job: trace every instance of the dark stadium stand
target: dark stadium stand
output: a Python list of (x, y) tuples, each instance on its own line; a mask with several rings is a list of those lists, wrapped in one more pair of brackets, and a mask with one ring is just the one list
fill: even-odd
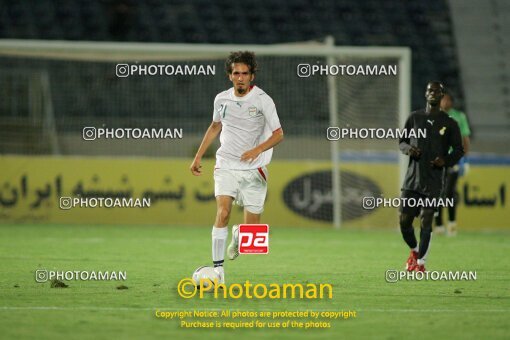
[[(331, 34), (337, 46), (410, 46), (412, 50), (412, 108), (416, 109), (424, 106), (424, 88), (427, 81), (434, 79), (442, 80), (453, 90), (457, 107), (463, 108), (463, 91), (460, 80), (457, 52), (452, 32), (452, 24), (446, 0), (435, 0), (424, 3), (412, 1), (295, 0), (291, 1), (265, 0), (247, 0), (243, 2), (196, 0), (161, 0), (133, 1), (129, 0), (73, 1), (60, 0), (16, 1), (0, 0), (0, 38), (24, 39), (196, 43), (267, 44), (320, 40)], [(2, 62), (7, 77), (24, 72), (46, 70), (49, 76), (53, 109), (57, 131), (80, 130), (91, 119), (113, 126), (118, 118), (124, 126), (145, 124), (150, 126), (164, 120), (172, 119), (172, 123), (190, 127), (187, 131), (199, 133), (211, 119), (202, 103), (211, 101), (218, 90), (228, 85), (227, 79), (220, 77), (203, 78), (200, 82), (191, 82), (185, 77), (134, 77), (127, 83), (115, 76), (113, 63), (87, 61), (73, 62), (4, 57)], [(292, 115), (292, 120), (287, 119), (286, 126), (295, 125), (289, 132), (296, 135), (313, 133), (308, 130), (302, 132), (300, 127), (312, 124), (329, 124), (329, 112), (323, 97), (327, 91), (317, 78), (308, 78), (308, 92), (304, 93), (285, 85), (296, 80), (295, 76), (281, 75), (270, 82), (263, 81), (287, 65), (273, 59), (269, 61), (261, 58), (264, 69), (257, 78), (264, 89), (271, 93), (283, 115)], [(0, 115), (10, 119), (0, 125), (6, 131), (20, 131), (12, 121), (18, 118), (29, 119), (30, 113), (25, 84), (14, 81), (1, 93), (12, 100), (0, 104)], [(364, 101), (372, 101), (389, 108), (384, 92), (372, 96), (371, 87), (357, 87), (349, 93), (356, 93)], [(374, 112), (370, 120), (376, 127), (391, 123), (386, 119), (388, 112)], [(176, 95), (176, 88), (185, 93), (200, 93), (200, 100), (192, 100), (188, 97)], [(289, 97), (307, 99), (281, 103), (279, 99)], [(292, 63), (316, 62), (302, 58), (292, 58)], [(218, 73), (222, 73), (223, 63), (219, 60), (214, 62)], [(25, 135), (37, 136), (40, 127), (36, 126)], [(5, 132), (3, 139), (15, 140), (13, 136)], [(314, 134), (320, 134), (322, 129), (316, 129)], [(48, 145), (40, 145), (42, 152)]]
[[(115, 0), (91, 1), (87, 0), (71, 1), (60, 0), (18, 1), (0, 0), (0, 38), (114, 41), (265, 44), (322, 39), (327, 35), (333, 35), (337, 45), (411, 46), (413, 54), (413, 85), (412, 108), (423, 106), (423, 87), (429, 79), (443, 80), (454, 93), (458, 107), (463, 108), (463, 92), (459, 77), (459, 69), (448, 6), (446, 0), (436, 1), (404, 1), (300, 0), (288, 1), (266, 0), (247, 0), (242, 2), (197, 0), (149, 0), (145, 1)], [(87, 82), (90, 76), (84, 75), (80, 81)], [(95, 98), (95, 105), (101, 105), (101, 99)]]

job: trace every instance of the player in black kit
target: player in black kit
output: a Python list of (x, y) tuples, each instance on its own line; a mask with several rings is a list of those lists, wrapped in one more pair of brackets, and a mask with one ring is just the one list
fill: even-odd
[[(398, 141), (401, 152), (410, 157), (407, 171), (402, 188), (402, 198), (426, 199), (443, 198), (445, 175), (445, 169), (456, 164), (463, 155), (462, 140), (458, 124), (444, 112), (440, 110), (440, 103), (444, 93), (444, 86), (439, 82), (428, 82), (425, 94), (427, 102), (426, 109), (413, 112), (406, 121), (405, 127), (406, 131), (421, 129), (426, 129), (426, 138), (403, 138)], [(436, 209), (430, 206), (406, 206), (401, 203), (400, 212), (400, 227), (404, 240), (411, 249), (411, 253), (406, 264), (406, 270), (411, 271), (425, 271), (425, 263), (431, 237), (433, 217)], [(419, 248), (418, 246), (413, 227), (414, 218), (420, 216), (421, 227)]]

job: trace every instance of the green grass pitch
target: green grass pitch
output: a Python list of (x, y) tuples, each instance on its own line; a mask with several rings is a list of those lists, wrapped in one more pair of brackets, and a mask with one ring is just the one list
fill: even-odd
[[(457, 238), (433, 236), (427, 270), (464, 270), (477, 272), (477, 281), (432, 281), (385, 283), (385, 270), (401, 269), (409, 253), (397, 231), (369, 231), (285, 228), (271, 227), (270, 254), (242, 256), (225, 264), (227, 283), (242, 283), (246, 280), (256, 283), (330, 283), (334, 286), (333, 299), (313, 300), (288, 299), (284, 300), (215, 299), (211, 296), (186, 300), (177, 296), (176, 287), (179, 280), (190, 275), (197, 266), (210, 264), (210, 227), (15, 225), (0, 225), (0, 338), (31, 338), (44, 339), (73, 338), (104, 339), (121, 338), (222, 339), (375, 338), (382, 339), (461, 338), (479, 339), (508, 338), (510, 333), (510, 262), (508, 256), (510, 249), (510, 233), (461, 232)], [(330, 329), (212, 329), (181, 329), (178, 320), (157, 319), (154, 314), (157, 308), (164, 310), (215, 310), (288, 311), (305, 310), (323, 311), (356, 310), (358, 317), (345, 320), (332, 321)], [(50, 288), (50, 283), (35, 283), (34, 272), (40, 268), (60, 270), (126, 270), (128, 281), (68, 281), (69, 288)], [(126, 285), (128, 290), (115, 289), (120, 284)]]

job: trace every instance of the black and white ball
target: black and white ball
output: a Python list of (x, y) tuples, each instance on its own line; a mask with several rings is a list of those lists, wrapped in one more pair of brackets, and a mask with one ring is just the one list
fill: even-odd
[(203, 281), (203, 286), (204, 288), (208, 288), (210, 284), (208, 280), (214, 285), (215, 280), (219, 281), (221, 279), (220, 278), (219, 274), (215, 271), (213, 267), (207, 266), (204, 266), (197, 268), (194, 272), (192, 276), (193, 281), (198, 288), (200, 285), (200, 280), (203, 279), (209, 279)]

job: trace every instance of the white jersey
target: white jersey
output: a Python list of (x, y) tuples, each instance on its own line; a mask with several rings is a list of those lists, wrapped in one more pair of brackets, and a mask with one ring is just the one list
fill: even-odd
[(243, 97), (236, 97), (233, 88), (231, 88), (218, 94), (214, 101), (214, 105), (213, 122), (222, 122), (222, 129), (220, 137), (220, 141), (221, 145), (216, 154), (216, 168), (224, 169), (241, 170), (257, 169), (270, 163), (273, 150), (269, 149), (262, 153), (252, 162), (241, 162), (240, 158), (243, 153), (254, 148), (265, 141), (271, 136), (273, 132), (281, 128), (274, 102), (265, 92), (256, 86), (253, 86), (250, 92)]

